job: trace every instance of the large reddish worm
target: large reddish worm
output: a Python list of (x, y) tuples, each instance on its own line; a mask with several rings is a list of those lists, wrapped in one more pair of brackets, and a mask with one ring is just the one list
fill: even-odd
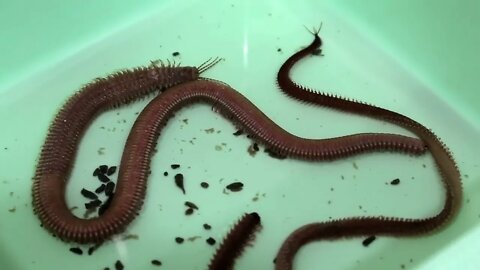
[(217, 58), (207, 61), (198, 67), (180, 67), (174, 63), (166, 65), (162, 62), (160, 66), (153, 62), (151, 66), (120, 71), (104, 78), (99, 78), (83, 87), (80, 91), (71, 96), (56, 115), (49, 129), (47, 137), (41, 151), (34, 178), (32, 194), (32, 201), (34, 210), (44, 227), (62, 239), (80, 242), (98, 242), (114, 234), (121, 232), (137, 213), (131, 209), (137, 209), (141, 206), (142, 200), (138, 200), (136, 196), (144, 194), (145, 185), (144, 179), (131, 180), (134, 187), (130, 190), (124, 190), (112, 206), (112, 210), (100, 218), (89, 220), (77, 219), (67, 207), (64, 197), (65, 186), (70, 174), (80, 140), (88, 126), (101, 112), (116, 107), (157, 91), (162, 91), (169, 87), (184, 82), (198, 79), (199, 75), (218, 63), (222, 59)]
[(288, 270), (293, 268), (294, 256), (301, 247), (309, 242), (321, 240), (331, 240), (358, 236), (375, 235), (404, 236), (412, 236), (429, 233), (440, 227), (456, 216), (461, 205), (462, 199), (462, 191), (460, 173), (450, 152), (446, 146), (432, 131), (415, 121), (401, 114), (353, 100), (348, 100), (344, 98), (323, 93), (301, 86), (291, 80), (290, 71), (297, 62), (312, 53), (323, 44), (318, 34), (320, 27), (317, 31), (313, 31), (314, 39), (310, 45), (291, 56), (280, 68), (277, 78), (280, 89), (289, 96), (295, 99), (312, 104), (328, 107), (350, 113), (358, 114), (394, 123), (411, 131), (424, 141), (436, 162), (445, 189), (446, 197), (442, 210), (434, 216), (420, 219), (385, 217), (356, 217), (316, 223), (305, 225), (297, 229), (286, 239), (277, 253), (275, 270)]
[[(330, 139), (306, 139), (297, 137), (287, 132), (273, 122), (241, 94), (224, 84), (212, 81), (196, 80), (173, 87), (165, 91), (152, 100), (139, 115), (127, 139), (121, 161), (116, 193), (108, 210), (100, 217), (86, 220), (75, 217), (67, 208), (64, 198), (65, 185), (79, 140), (87, 125), (99, 110), (129, 100), (123, 96), (117, 98), (116, 94), (134, 93), (132, 87), (122, 87), (123, 81), (108, 85), (113, 88), (106, 88), (103, 80), (88, 86), (79, 94), (71, 98), (56, 117), (50, 130), (37, 167), (33, 190), (33, 203), (35, 211), (45, 227), (63, 240), (83, 243), (88, 242), (100, 242), (115, 234), (121, 233), (139, 212), (145, 196), (151, 156), (158, 137), (165, 123), (173, 113), (189, 103), (200, 101), (211, 103), (229, 118), (242, 125), (248, 132), (267, 145), (274, 151), (289, 156), (307, 159), (333, 159), (370, 150), (378, 149), (404, 151), (414, 154), (425, 153), (424, 144), (419, 140), (401, 135), (379, 134), (359, 134)], [(195, 68), (187, 68), (185, 73), (194, 74), (185, 78), (191, 79), (196, 77), (197, 72)], [(148, 76), (150, 69), (141, 69), (143, 76)], [(175, 77), (173, 74), (164, 77)], [(120, 87), (118, 91), (114, 91), (116, 87)], [(119, 100), (114, 103), (111, 99)], [(118, 76), (123, 79), (123, 75)]]

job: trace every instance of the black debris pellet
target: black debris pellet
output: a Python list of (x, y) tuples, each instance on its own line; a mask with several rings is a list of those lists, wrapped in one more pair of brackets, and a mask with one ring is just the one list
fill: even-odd
[(184, 242), (184, 239), (181, 237), (176, 237), (175, 239), (176, 243), (180, 244)]
[(186, 201), (185, 204), (185, 206), (198, 210), (199, 209), (197, 205), (189, 201)]
[(270, 157), (282, 160), (287, 158), (287, 156), (285, 155), (280, 154), (273, 151), (271, 149), (265, 148), (264, 152), (268, 153), (268, 154)]
[(155, 259), (151, 261), (152, 265), (154, 265), (158, 266), (162, 265), (161, 261)]
[(211, 237), (210, 237), (206, 239), (206, 242), (210, 245), (215, 245), (216, 242), (215, 239), (214, 239)]
[(376, 238), (375, 236), (371, 236), (367, 238), (362, 241), (362, 245), (366, 247), (368, 247)]
[(173, 169), (177, 169), (181, 166), (178, 164), (171, 164), (171, 168)]
[(88, 251), (88, 255), (92, 255), (95, 250), (96, 250), (96, 246), (93, 246), (89, 248)]
[(98, 187), (95, 191), (95, 193), (102, 193), (105, 189), (106, 185), (104, 184), (102, 184), (102, 185)]
[(163, 174), (164, 176), (168, 176), (168, 172), (166, 170)]
[(189, 208), (185, 210), (185, 215), (192, 215), (194, 211), (194, 209), (193, 208)]
[(278, 47), (277, 52), (281, 52), (282, 50), (283, 49), (279, 48)]
[(94, 200), (98, 198), (98, 196), (94, 193), (90, 191), (83, 188), (81, 191), (81, 194), (86, 198)]
[(259, 151), (259, 148), (257, 143), (255, 143), (253, 144), (253, 148), (255, 151)]
[(235, 136), (239, 136), (243, 134), (243, 130), (238, 130), (232, 134)]
[(88, 251), (88, 255), (90, 255), (102, 245), (102, 243), (98, 243), (93, 246), (89, 247)]
[(110, 270), (110, 268), (109, 267), (105, 267), (104, 270)]
[(107, 196), (111, 196), (113, 193), (115, 186), (116, 185), (112, 182), (108, 182), (106, 185), (105, 189), (105, 193)]
[(184, 181), (183, 183), (184, 179), (183, 174), (179, 173), (174, 176), (175, 181), (175, 185), (176, 184), (178, 188), (180, 188), (184, 194), (186, 193), (185, 190), (184, 185)]
[(79, 255), (82, 255), (83, 253), (82, 249), (81, 249), (77, 247), (73, 247), (69, 249), (71, 252)]
[(108, 166), (106, 165), (103, 165), (99, 166), (99, 167), (101, 174), (106, 174), (108, 171)]
[(108, 168), (107, 174), (108, 176), (113, 175), (116, 171), (117, 167), (115, 166), (111, 166), (113, 167)]
[(242, 190), (244, 185), (242, 184), (244, 183), (239, 182), (235, 182), (233, 183), (232, 183), (226, 186), (227, 189), (233, 192), (237, 192)]
[(96, 199), (96, 200), (91, 201), (87, 203), (85, 203), (85, 208), (88, 210), (93, 209), (101, 205), (102, 202), (100, 200)]
[(172, 56), (178, 56), (181, 54), (178, 52), (174, 52), (173, 51)]
[(392, 185), (398, 185), (400, 182), (401, 181), (397, 178), (393, 180), (389, 183)]
[(93, 173), (93, 176), (98, 176), (96, 175), (100, 174), (100, 169), (98, 168), (96, 168)]
[(211, 229), (211, 225), (210, 225), (206, 223), (204, 225), (203, 223), (203, 228), (206, 230), (210, 230)]
[(100, 181), (105, 183), (110, 182), (110, 180), (107, 176), (103, 174), (100, 174), (97, 176)]
[(209, 184), (206, 182), (201, 182), (201, 184), (200, 184), (202, 188), (206, 188), (205, 189), (209, 187)]
[(104, 214), (104, 213), (109, 207), (113, 198), (113, 194), (111, 197), (110, 195), (106, 202), (99, 207), (98, 211), (98, 215), (100, 216)]
[(124, 267), (121, 261), (119, 260), (117, 260), (115, 264), (115, 269), (118, 270), (123, 270), (124, 268)]

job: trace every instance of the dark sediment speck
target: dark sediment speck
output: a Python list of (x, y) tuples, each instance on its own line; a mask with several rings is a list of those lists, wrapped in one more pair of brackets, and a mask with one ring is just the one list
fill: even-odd
[(179, 173), (174, 176), (176, 186), (182, 190), (183, 194), (186, 194), (184, 186), (184, 179), (183, 174)]
[(95, 209), (95, 208), (100, 206), (102, 202), (100, 200), (96, 199), (96, 200), (91, 201), (87, 203), (85, 203), (85, 208), (88, 210)]
[(375, 236), (371, 236), (362, 241), (362, 245), (366, 247), (368, 247), (376, 238)]
[(102, 184), (102, 185), (98, 187), (95, 191), (95, 193), (102, 193), (105, 189), (106, 185), (104, 184)]
[(113, 166), (109, 168), (107, 172), (107, 174), (108, 176), (113, 175), (116, 171), (117, 167), (115, 166)]
[(99, 167), (101, 174), (106, 174), (108, 171), (108, 166), (106, 165), (103, 165), (99, 166)]
[(185, 215), (192, 215), (194, 211), (194, 209), (193, 208), (189, 208), (185, 210)]
[(247, 150), (247, 151), (252, 157), (255, 156), (258, 151), (258, 144), (257, 146), (255, 142), (254, 144), (250, 145)]
[(100, 173), (100, 169), (98, 168), (96, 168), (93, 173), (93, 176), (98, 176)]
[(83, 253), (82, 249), (81, 249), (77, 247), (73, 247), (69, 249), (71, 252), (79, 255), (82, 255)]
[(184, 239), (181, 237), (176, 237), (175, 240), (176, 243), (180, 244), (184, 242)]
[(117, 260), (115, 264), (115, 269), (118, 270), (123, 270), (124, 268), (124, 267), (120, 260)]
[(242, 184), (244, 183), (239, 182), (235, 182), (233, 183), (232, 183), (226, 186), (227, 189), (233, 192), (237, 192), (242, 190), (244, 185)]
[(206, 242), (210, 245), (215, 245), (216, 242), (215, 239), (211, 238), (213, 237), (208, 237), (210, 238), (206, 239)]
[(201, 182), (201, 184), (200, 184), (202, 188), (206, 188), (205, 189), (209, 187), (209, 184), (206, 182)]
[(208, 134), (214, 133), (215, 129), (214, 128), (210, 128), (208, 129), (204, 129), (204, 131)]
[(171, 164), (171, 168), (173, 169), (177, 169), (181, 167), (180, 166), (179, 164)]
[(272, 149), (265, 148), (264, 152), (266, 152), (270, 157), (282, 160), (287, 158), (287, 156), (285, 155), (279, 154), (271, 150)]
[(109, 197), (105, 203), (101, 205), (99, 209), (98, 210), (98, 215), (100, 216), (104, 214), (104, 213), (109, 207), (113, 198), (113, 194), (112, 196), (109, 196)]
[(185, 204), (185, 206), (198, 210), (199, 209), (197, 205), (189, 201), (186, 201)]
[(392, 185), (398, 185), (400, 182), (401, 181), (397, 178), (393, 180), (389, 183)]
[(239, 130), (241, 129), (238, 130), (232, 134), (235, 136), (239, 136), (243, 134), (243, 130)]
[(97, 176), (100, 181), (105, 183), (110, 182), (110, 179), (104, 174), (100, 174)]
[(88, 251), (88, 255), (92, 255), (94, 251), (98, 249), (101, 245), (103, 243), (98, 243), (100, 244), (97, 244), (93, 246), (89, 247)]
[(211, 225), (210, 225), (206, 223), (204, 225), (203, 223), (203, 228), (206, 230), (210, 230), (211, 229)]
[(93, 199), (93, 200), (98, 198), (98, 196), (94, 193), (90, 191), (83, 188), (81, 191), (81, 193), (84, 197), (89, 199)]
[(165, 171), (163, 174), (164, 176), (168, 176), (168, 172)]
[(156, 259), (155, 259), (151, 261), (151, 264), (154, 265), (158, 266), (162, 265), (161, 261), (160, 261)]
[(127, 234), (126, 236), (125, 234), (122, 238), (123, 241), (130, 240), (138, 240), (139, 238), (140, 237), (136, 234)]
[(172, 55), (173, 56), (175, 57), (180, 55), (180, 53), (178, 52), (173, 52)]
[(113, 195), (114, 187), (115, 189), (115, 184), (112, 182), (108, 182), (106, 185), (105, 189), (105, 193), (108, 197), (109, 196)]

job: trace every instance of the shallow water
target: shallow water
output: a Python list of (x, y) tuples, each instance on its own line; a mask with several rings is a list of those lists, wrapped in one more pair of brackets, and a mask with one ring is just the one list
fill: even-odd
[[(36, 160), (50, 121), (62, 103), (84, 83), (117, 70), (146, 64), (158, 58), (180, 61), (185, 65), (198, 65), (211, 56), (220, 56), (226, 59), (204, 75), (226, 82), (243, 94), (283, 128), (296, 135), (311, 138), (323, 138), (363, 132), (389, 132), (410, 135), (407, 131), (386, 123), (298, 103), (281, 94), (275, 83), (276, 72), (286, 58), (311, 41), (312, 37), (302, 26), (316, 26), (322, 21), (323, 56), (313, 56), (301, 63), (293, 72), (295, 80), (306, 85), (378, 105), (404, 114), (433, 129), (451, 149), (464, 176), (465, 202), (459, 217), (445, 229), (431, 236), (401, 239), (380, 236), (367, 249), (361, 245), (364, 238), (310, 244), (296, 256), (296, 269), (438, 269), (446, 266), (474, 269), (475, 255), (464, 251), (474, 249), (479, 237), (480, 211), (477, 206), (480, 178), (479, 160), (475, 158), (479, 130), (459, 107), (456, 99), (433, 87), (443, 82), (412, 71), (420, 69), (393, 55), (388, 44), (380, 42), (375, 33), (354, 23), (351, 8), (329, 2), (296, 4), (273, 2), (261, 4), (194, 1), (188, 4), (165, 3), (128, 26), (113, 30), (76, 53), (29, 76), (2, 92), (0, 114), (4, 128), (0, 137), (0, 269), (73, 269), (102, 269), (121, 259), (127, 269), (156, 269), (149, 261), (157, 258), (163, 262), (161, 269), (204, 269), (215, 249), (204, 241), (210, 236), (220, 241), (230, 227), (243, 213), (257, 211), (262, 218), (263, 227), (252, 248), (247, 248), (235, 269), (272, 269), (276, 251), (286, 236), (297, 227), (306, 223), (353, 216), (378, 215), (418, 218), (434, 215), (443, 204), (443, 188), (430, 155), (414, 157), (393, 153), (370, 153), (332, 162), (310, 162), (272, 159), (262, 150), (252, 157), (247, 150), (252, 142), (244, 136), (232, 136), (236, 128), (206, 105), (193, 105), (180, 111), (168, 124), (161, 136), (153, 159), (147, 197), (140, 215), (123, 234), (104, 244), (90, 256), (85, 254), (88, 246), (81, 246), (85, 255), (79, 256), (67, 250), (77, 244), (65, 244), (45, 232), (32, 212), (30, 188)], [(81, 217), (86, 200), (79, 194), (82, 188), (94, 189), (100, 184), (91, 174), (99, 164), (118, 165), (127, 135), (137, 115), (150, 99), (146, 99), (103, 114), (94, 121), (81, 143), (66, 195), (69, 206), (79, 207), (73, 212)], [(185, 176), (186, 196), (175, 186), (172, 176), (179, 171)], [(245, 189), (236, 193), (224, 192), (225, 185), (242, 180)], [(191, 216), (185, 216), (184, 201), (192, 201), (201, 208)], [(178, 236), (193, 239), (180, 245), (173, 240)], [(211, 184), (207, 190), (200, 187), (202, 180)], [(400, 178), (400, 185), (389, 185), (394, 178)], [(204, 222), (213, 226), (209, 232), (203, 229)], [(172, 170), (170, 164), (181, 164), (180, 169)], [(136, 239), (122, 240), (126, 235), (134, 235)], [(179, 58), (171, 55), (176, 51), (180, 52)]]

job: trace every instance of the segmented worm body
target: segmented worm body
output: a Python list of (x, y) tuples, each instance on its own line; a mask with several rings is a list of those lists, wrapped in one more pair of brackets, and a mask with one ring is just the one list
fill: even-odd
[[(406, 151), (416, 155), (425, 152), (424, 144), (419, 140), (399, 135), (377, 134), (359, 134), (330, 139), (311, 140), (297, 137), (285, 131), (273, 122), (243, 96), (228, 86), (217, 82), (201, 80), (193, 81), (199, 76), (196, 68), (187, 68), (183, 80), (173, 80), (175, 73), (164, 75), (163, 87), (186, 81), (193, 82), (183, 83), (164, 92), (151, 101), (139, 115), (128, 137), (122, 157), (115, 195), (108, 210), (100, 217), (87, 220), (80, 219), (72, 215), (65, 204), (64, 189), (80, 137), (87, 125), (99, 110), (129, 100), (130, 96), (122, 95), (118, 98), (114, 93), (135, 93), (134, 88), (149, 89), (157, 84), (131, 84), (130, 80), (124, 81), (124, 74), (112, 77), (118, 81), (115, 85), (109, 80), (101, 80), (89, 86), (69, 100), (57, 116), (51, 128), (37, 168), (33, 192), (34, 207), (44, 226), (62, 239), (78, 242), (98, 242), (124, 230), (137, 214), (141, 207), (145, 195), (151, 155), (161, 130), (166, 122), (173, 113), (189, 103), (200, 101), (209, 103), (241, 126), (276, 152), (295, 157), (309, 159), (333, 159), (375, 149)], [(151, 69), (141, 69), (141, 76), (147, 77)], [(155, 67), (154, 74), (159, 73)]]
[(130, 221), (135, 217), (136, 213), (133, 209), (137, 209), (142, 205), (142, 200), (134, 200), (130, 194), (143, 194), (145, 187), (142, 179), (132, 179), (132, 186), (136, 188), (124, 193), (111, 206), (111, 210), (100, 218), (87, 220), (80, 219), (72, 215), (66, 204), (64, 197), (65, 186), (70, 174), (80, 140), (91, 121), (103, 111), (132, 101), (155, 91), (162, 90), (177, 84), (198, 79), (200, 74), (216, 64), (220, 59), (216, 58), (212, 61), (208, 60), (198, 67), (180, 67), (174, 64), (163, 65), (163, 63), (159, 66), (153, 63), (148, 67), (143, 67), (117, 72), (105, 78), (99, 78), (86, 86), (69, 98), (57, 114), (51, 125), (45, 142), (41, 151), (35, 174), (32, 193), (34, 210), (44, 227), (49, 230), (63, 240), (81, 242), (98, 242), (114, 234), (121, 232)]
[(289, 96), (300, 101), (331, 108), (350, 113), (358, 114), (394, 123), (411, 131), (423, 140), (434, 159), (438, 168), (445, 189), (446, 197), (442, 210), (434, 216), (421, 219), (382, 217), (364, 217), (348, 218), (305, 225), (297, 229), (286, 239), (277, 253), (275, 269), (280, 270), (292, 269), (295, 254), (302, 246), (310, 242), (320, 240), (331, 240), (356, 236), (375, 235), (406, 236), (412, 236), (431, 232), (456, 216), (462, 201), (462, 191), (460, 173), (450, 152), (446, 146), (432, 131), (413, 120), (401, 114), (371, 105), (316, 91), (299, 85), (293, 82), (290, 77), (290, 69), (300, 60), (313, 52), (321, 46), (322, 42), (317, 31), (312, 33), (315, 37), (313, 42), (307, 47), (291, 56), (283, 65), (279, 71), (277, 78), (280, 89)]
[(225, 237), (219, 248), (218, 248), (209, 265), (209, 270), (232, 270), (235, 262), (235, 259), (240, 256), (243, 250), (248, 243), (253, 240), (255, 232), (260, 228), (260, 217), (256, 212), (245, 214), (229, 232)]

